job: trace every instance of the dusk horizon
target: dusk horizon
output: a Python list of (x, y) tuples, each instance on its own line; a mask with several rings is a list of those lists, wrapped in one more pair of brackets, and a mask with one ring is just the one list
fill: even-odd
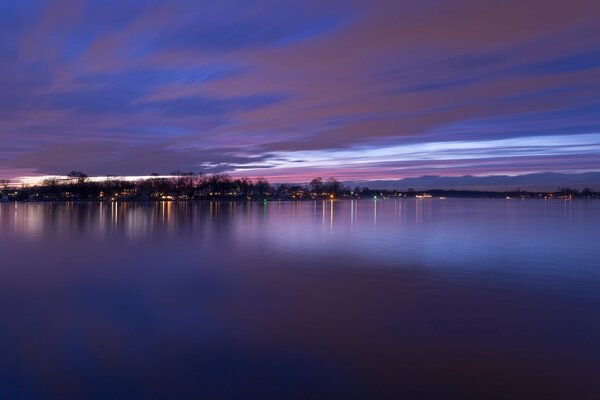
[[(339, 182), (344, 188), (351, 189), (357, 187), (373, 189), (396, 190), (405, 190), (409, 189), (420, 190), (481, 190), (502, 192), (515, 190), (552, 192), (563, 189), (584, 190), (582, 189), (600, 190), (600, 171), (567, 173), (549, 172), (508, 175), (499, 174), (478, 176), (474, 175), (459, 175), (455, 176), (441, 175), (426, 175), (393, 179), (376, 179), (340, 180)], [(275, 187), (289, 185), (309, 186), (313, 179), (338, 179), (334, 176), (310, 177), (302, 176), (299, 180), (293, 181), (280, 178), (268, 179), (263, 176), (250, 176), (243, 174), (230, 176), (229, 174), (205, 174), (201, 172), (185, 171), (173, 171), (169, 173), (155, 173), (135, 176), (119, 175), (89, 176), (81, 171), (74, 170), (70, 172), (83, 173), (88, 181), (98, 182), (120, 180), (133, 183), (156, 179), (176, 179), (181, 175), (200, 177), (223, 176), (235, 180), (244, 179), (251, 182), (257, 179), (264, 179)], [(0, 179), (0, 182), (5, 182), (9, 187), (18, 188), (23, 185), (30, 186), (42, 186), (54, 180), (68, 182), (72, 180), (68, 173), (55, 175), (20, 177), (13, 179)]]

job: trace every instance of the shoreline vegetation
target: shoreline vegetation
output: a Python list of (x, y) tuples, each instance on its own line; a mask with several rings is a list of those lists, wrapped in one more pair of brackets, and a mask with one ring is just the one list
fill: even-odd
[(21, 185), (15, 188), (8, 179), (0, 179), (0, 202), (21, 201), (37, 202), (42, 201), (178, 201), (201, 200), (240, 200), (257, 201), (280, 200), (352, 199), (414, 198), (420, 199), (453, 197), (464, 198), (519, 199), (600, 199), (600, 193), (587, 188), (582, 190), (563, 188), (554, 192), (524, 191), (519, 189), (508, 191), (456, 190), (435, 189), (423, 191), (409, 188), (405, 190), (382, 190), (365, 187), (348, 188), (334, 178), (325, 179), (318, 177), (306, 185), (294, 184), (270, 184), (266, 178), (234, 178), (226, 174), (208, 175), (177, 171), (167, 177), (154, 174), (150, 178), (133, 181), (110, 177), (103, 180), (92, 180), (84, 173), (77, 171), (71, 171), (66, 178), (50, 178), (37, 185)]

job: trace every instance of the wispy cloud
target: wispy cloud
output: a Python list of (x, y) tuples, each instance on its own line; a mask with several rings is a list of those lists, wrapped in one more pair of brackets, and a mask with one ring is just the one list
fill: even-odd
[(598, 154), (595, 140), (600, 127), (600, 3), (592, 0), (557, 1), (533, 0), (525, 3), (514, 0), (486, 2), (453, 0), (433, 5), (416, 0), (404, 1), (376, 0), (372, 2), (334, 0), (293, 2), (227, 0), (209, 3), (190, 0), (96, 1), (59, 0), (51, 2), (33, 1), (0, 3), (0, 174), (15, 176), (25, 170), (43, 174), (78, 168), (92, 174), (168, 172), (175, 169), (256, 173), (278, 179), (299, 179), (314, 173), (351, 177), (408, 176), (433, 170), (480, 175), (502, 170), (518, 173), (546, 170), (581, 171), (598, 169), (592, 158)]

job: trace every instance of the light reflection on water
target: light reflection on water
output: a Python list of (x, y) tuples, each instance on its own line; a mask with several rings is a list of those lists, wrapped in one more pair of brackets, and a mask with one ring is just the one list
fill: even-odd
[(192, 241), (226, 241), (231, 248), (260, 242), (277, 252), (308, 255), (339, 253), (359, 259), (370, 260), (396, 265), (399, 261), (437, 268), (448, 266), (463, 269), (495, 267), (520, 269), (528, 271), (553, 269), (568, 265), (570, 273), (581, 272), (596, 273), (598, 250), (593, 244), (598, 238), (597, 224), (600, 220), (600, 209), (597, 202), (580, 201), (430, 200), (328, 201), (313, 202), (272, 202), (268, 203), (226, 202), (93, 203), (39, 204), (25, 203), (1, 206), (0, 219), (4, 234), (34, 243), (62, 238), (87, 237), (103, 240), (117, 239), (131, 241), (177, 238)]
[(422, 199), (407, 200), (287, 202), (34, 203), (0, 204), (0, 312), (4, 322), (0, 329), (0, 392), (16, 398), (88, 397), (90, 391), (109, 397), (299, 398), (397, 398), (403, 396), (422, 398), (529, 398), (543, 394), (547, 398), (597, 398), (599, 392), (593, 378), (600, 363), (598, 307), (600, 303), (599, 232), (600, 202), (583, 201)]

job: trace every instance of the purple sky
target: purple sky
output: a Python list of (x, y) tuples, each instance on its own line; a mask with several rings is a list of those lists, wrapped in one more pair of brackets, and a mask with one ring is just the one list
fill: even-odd
[(85, 0), (23, 1), (0, 0), (0, 177), (65, 173), (76, 168), (92, 175), (144, 175), (179, 170), (268, 177), (274, 181), (305, 181), (314, 176), (335, 176), (343, 180), (390, 179), (428, 175), (464, 175), (519, 174), (548, 171), (570, 173), (600, 170), (600, 2), (596, 0), (449, 0), (443, 1), (409, 0), (199, 1)]

